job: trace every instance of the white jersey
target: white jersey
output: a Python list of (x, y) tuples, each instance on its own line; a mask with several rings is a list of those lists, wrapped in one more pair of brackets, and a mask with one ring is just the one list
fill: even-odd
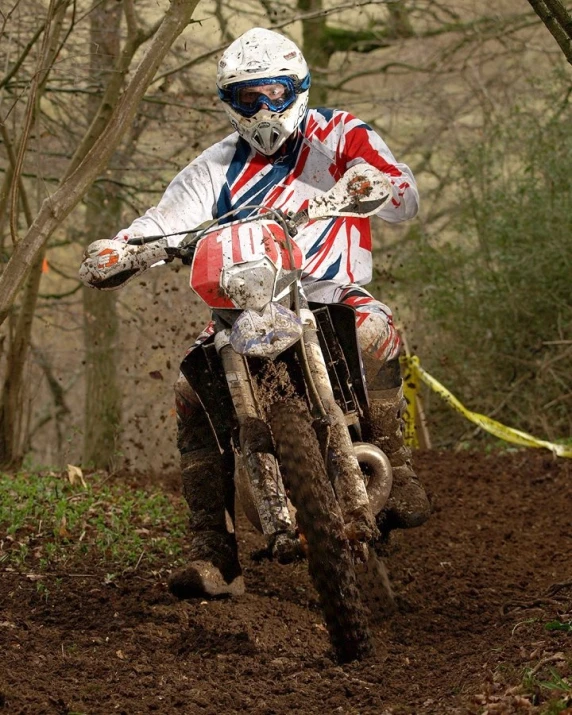
[[(195, 228), (205, 222), (237, 210), (222, 222), (229, 222), (254, 213), (251, 209), (242, 208), (253, 204), (295, 212), (305, 209), (310, 199), (330, 189), (352, 165), (367, 162), (386, 174), (393, 188), (392, 198), (379, 211), (378, 216), (391, 224), (415, 217), (418, 209), (418, 193), (413, 175), (407, 166), (396, 162), (387, 145), (367, 124), (346, 112), (328, 109), (311, 109), (307, 114), (297, 133), (283, 145), (277, 156), (267, 157), (256, 152), (235, 132), (206, 150), (179, 173), (169, 185), (159, 203), (118, 234), (117, 239), (125, 239), (160, 234), (172, 234)], [(368, 284), (372, 277), (371, 233), (369, 218), (338, 218), (311, 221), (301, 228), (295, 239), (305, 257), (302, 280), (308, 297), (319, 302), (331, 302), (331, 296), (342, 286)], [(185, 236), (181, 235), (169, 238), (172, 245), (177, 245)]]

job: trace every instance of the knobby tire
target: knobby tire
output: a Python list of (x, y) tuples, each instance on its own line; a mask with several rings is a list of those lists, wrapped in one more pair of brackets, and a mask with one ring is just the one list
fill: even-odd
[(274, 404), (271, 411), (271, 424), (282, 475), (297, 513), (298, 523), (308, 543), (309, 572), (319, 596), (331, 642), (338, 660), (344, 662), (363, 658), (372, 652), (371, 636), (357, 586), (353, 561), (349, 545), (345, 535), (342, 515), (326, 471), (317, 438), (311, 424), (311, 419), (305, 404), (290, 400)]

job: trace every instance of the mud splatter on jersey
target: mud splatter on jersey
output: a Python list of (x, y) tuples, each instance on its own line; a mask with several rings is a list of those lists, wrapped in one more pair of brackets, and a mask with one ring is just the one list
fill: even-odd
[[(159, 204), (118, 234), (120, 239), (165, 233), (173, 233), (193, 228), (210, 219), (223, 216), (232, 210), (238, 210), (228, 221), (248, 215), (253, 211), (244, 207), (256, 204), (295, 212), (306, 208), (310, 199), (330, 189), (349, 167), (364, 161), (381, 170), (390, 178), (393, 188), (392, 200), (379, 210), (379, 217), (393, 224), (416, 216), (418, 205), (418, 194), (412, 173), (406, 165), (397, 163), (386, 144), (367, 124), (346, 112), (328, 109), (313, 109), (308, 111), (299, 132), (284, 145), (279, 155), (269, 158), (257, 153), (235, 133), (205, 151), (175, 177), (165, 192)], [(305, 256), (303, 282), (331, 281), (338, 285), (367, 284), (372, 276), (370, 218), (336, 218), (329, 220), (311, 221), (300, 230), (296, 240)], [(174, 246), (183, 238), (178, 236), (171, 239)]]
[[(305, 209), (310, 199), (330, 189), (350, 166), (366, 162), (387, 174), (393, 188), (392, 200), (384, 205), (377, 215), (387, 222), (394, 223), (413, 218), (418, 211), (418, 194), (414, 178), (408, 166), (397, 162), (385, 143), (370, 126), (349, 113), (338, 110), (320, 108), (309, 110), (298, 132), (283, 145), (277, 156), (267, 157), (256, 152), (236, 132), (206, 150), (179, 173), (169, 185), (159, 203), (118, 234), (117, 240), (159, 234), (170, 234), (192, 229), (214, 218), (222, 218), (223, 223), (247, 216), (256, 211), (252, 206), (259, 205), (295, 212)], [(360, 287), (370, 282), (372, 277), (372, 244), (369, 218), (339, 218), (311, 221), (302, 227), (295, 239), (304, 256), (302, 283), (309, 299), (320, 303), (346, 302), (356, 307), (358, 318), (358, 333), (363, 349), (381, 360), (395, 358), (399, 349), (399, 338), (394, 326), (390, 309)], [(169, 241), (176, 246), (184, 236), (172, 236)], [(210, 333), (210, 325), (198, 339), (203, 341)]]

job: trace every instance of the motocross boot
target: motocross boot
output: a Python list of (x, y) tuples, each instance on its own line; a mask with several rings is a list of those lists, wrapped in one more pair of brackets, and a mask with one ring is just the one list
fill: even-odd
[(364, 363), (370, 403), (369, 410), (369, 440), (385, 452), (393, 469), (393, 486), (386, 506), (377, 518), (378, 527), (383, 534), (395, 528), (410, 528), (419, 526), (427, 520), (430, 514), (430, 505), (425, 491), (419, 479), (413, 470), (411, 450), (404, 444), (403, 427), (403, 414), (406, 406), (403, 391), (399, 360), (395, 359), (387, 362), (379, 368), (379, 361), (375, 366), (370, 356), (364, 355)]
[(190, 548), (190, 562), (184, 567), (174, 572), (168, 579), (168, 586), (171, 593), (180, 599), (216, 596), (234, 596), (244, 594), (244, 582), (238, 556), (235, 534), (227, 531), (226, 510), (234, 520), (233, 461), (221, 455), (206, 413), (186, 380), (181, 376), (175, 385), (178, 426), (178, 446), (181, 453), (181, 462), (183, 494), (189, 506)]

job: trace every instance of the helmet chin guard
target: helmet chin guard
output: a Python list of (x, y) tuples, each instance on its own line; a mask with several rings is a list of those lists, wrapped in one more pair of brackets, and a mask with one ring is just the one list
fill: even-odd
[[(298, 46), (281, 34), (261, 28), (253, 28), (235, 40), (224, 53), (219, 62), (217, 74), (217, 86), (227, 114), (234, 128), (256, 151), (268, 156), (273, 155), (296, 130), (304, 118), (307, 109), (310, 78), (307, 64)], [(256, 79), (263, 85), (273, 81), (282, 82), (293, 88), (294, 97), (284, 108), (272, 107), (272, 102), (259, 101), (257, 109), (254, 113), (241, 111), (241, 106), (234, 100), (236, 96), (235, 87), (246, 84), (256, 87)]]
[(273, 121), (263, 121), (257, 123), (251, 133), (251, 143), (257, 148), (264, 153), (274, 153), (285, 140), (283, 136), (284, 132), (282, 123)]

